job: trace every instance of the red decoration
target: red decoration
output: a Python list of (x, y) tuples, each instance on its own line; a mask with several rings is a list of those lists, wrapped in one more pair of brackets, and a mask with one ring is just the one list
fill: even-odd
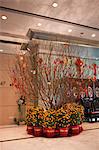
[(62, 60), (60, 60), (60, 64), (64, 64), (64, 61)]
[(81, 74), (81, 68), (83, 64), (83, 61), (79, 58), (77, 58), (75, 63), (76, 65), (77, 72), (80, 77)]
[(93, 83), (94, 82), (96, 81), (96, 77), (95, 75), (92, 79)]
[(39, 62), (38, 60), (39, 64), (42, 64), (43, 60), (42, 58), (39, 58)]
[(77, 66), (81, 67), (83, 65), (83, 61), (79, 58), (78, 57), (75, 63)]
[(96, 77), (96, 69), (97, 65), (95, 64), (93, 64), (94, 70), (94, 74)]

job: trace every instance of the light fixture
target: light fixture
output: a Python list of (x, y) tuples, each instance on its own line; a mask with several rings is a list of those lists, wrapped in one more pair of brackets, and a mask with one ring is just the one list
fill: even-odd
[(72, 29), (68, 29), (69, 34), (71, 31), (72, 33)]
[(0, 49), (0, 52), (3, 52), (3, 49)]
[(55, 2), (51, 5), (55, 8), (58, 6), (58, 3)]
[(90, 35), (93, 37), (94, 37), (97, 35), (95, 34)]
[(7, 18), (7, 16), (3, 15), (0, 17), (4, 20), (8, 19)]
[(36, 25), (40, 26), (43, 24), (39, 23)]

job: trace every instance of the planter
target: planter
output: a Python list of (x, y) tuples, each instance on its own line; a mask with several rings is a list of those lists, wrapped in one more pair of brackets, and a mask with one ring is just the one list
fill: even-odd
[(82, 132), (83, 130), (82, 124), (80, 124), (79, 127), (79, 132)]
[(80, 133), (79, 130), (79, 125), (74, 125), (76, 126), (70, 126), (71, 134), (72, 135), (78, 135)]
[(33, 135), (33, 126), (27, 126), (27, 133), (31, 135)]
[(69, 128), (67, 127), (63, 128), (61, 128), (59, 129), (60, 135), (60, 137), (67, 137), (68, 135)]
[(36, 137), (41, 137), (43, 134), (43, 128), (41, 127), (34, 127), (33, 135)]
[(51, 138), (55, 137), (55, 129), (51, 128), (45, 128), (45, 136), (49, 138)]

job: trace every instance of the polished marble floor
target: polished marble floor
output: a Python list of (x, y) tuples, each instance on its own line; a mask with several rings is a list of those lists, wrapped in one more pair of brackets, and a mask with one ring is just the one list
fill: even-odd
[[(20, 127), (15, 126), (11, 128), (5, 128), (1, 127), (0, 130), (0, 150), (99, 150), (99, 123), (93, 124), (85, 124), (87, 123), (83, 124), (84, 128), (84, 131), (79, 135), (71, 137), (61, 138), (55, 138), (51, 139), (45, 138), (37, 138), (30, 136), (32, 135), (27, 135), (26, 131), (26, 127), (24, 126), (18, 126)], [(95, 128), (92, 128), (93, 127)]]

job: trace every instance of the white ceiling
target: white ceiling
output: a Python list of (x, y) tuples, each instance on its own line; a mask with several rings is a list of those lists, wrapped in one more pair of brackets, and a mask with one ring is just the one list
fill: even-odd
[[(52, 5), (54, 1), (52, 0), (0, 0), (1, 6), (7, 7), (15, 9), (21, 10), (51, 17), (55, 18), (60, 19), (66, 20), (72, 22), (97, 28), (99, 28), (99, 0), (56, 0), (55, 2), (59, 3), (57, 8), (53, 8)], [(30, 16), (26, 16), (21, 14), (19, 14), (5, 11), (1, 11), (1, 15), (5, 15), (9, 18), (6, 20), (2, 20), (0, 16), (0, 32), (8, 33), (13, 34), (26, 36), (27, 31), (28, 33), (29, 28), (34, 29), (63, 34), (77, 37), (81, 37), (80, 33), (83, 32), (84, 34), (82, 37), (82, 38), (94, 40), (99, 41), (99, 30), (96, 30), (85, 28), (72, 25), (55, 22), (48, 20), (43, 19)], [(91, 35), (91, 34), (96, 34), (96, 37), (92, 38)], [(70, 33), (68, 33), (68, 29), (72, 29), (73, 31)], [(37, 25), (38, 23), (42, 23), (42, 25), (38, 27)]]

